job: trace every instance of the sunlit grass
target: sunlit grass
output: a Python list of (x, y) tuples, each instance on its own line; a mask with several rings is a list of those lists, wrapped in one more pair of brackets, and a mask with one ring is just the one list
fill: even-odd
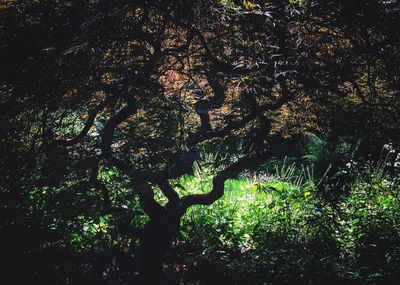
[[(378, 278), (383, 270), (389, 273), (396, 260), (400, 261), (400, 191), (399, 178), (385, 166), (390, 160), (385, 154), (380, 162), (367, 164), (360, 168), (348, 168), (354, 178), (348, 186), (349, 191), (334, 203), (326, 199), (321, 191), (323, 184), (318, 186), (321, 181), (315, 181), (312, 169), (284, 161), (273, 173), (253, 172), (244, 173), (240, 176), (226, 181), (223, 197), (209, 206), (194, 206), (188, 209), (181, 221), (181, 228), (176, 245), (183, 245), (190, 250), (200, 251), (203, 258), (216, 260), (230, 266), (257, 268), (268, 263), (270, 267), (284, 261), (288, 267), (320, 259), (322, 271), (333, 264), (341, 264), (348, 272), (349, 278), (358, 278), (362, 274), (366, 274), (365, 278)], [(81, 227), (70, 236), (70, 243), (79, 249), (102, 248), (106, 245), (134, 249), (137, 241), (121, 236), (115, 226), (115, 217), (95, 215), (91, 217), (80, 216), (75, 222)], [(212, 178), (216, 171), (211, 167), (201, 167), (197, 164), (192, 174), (170, 182), (181, 197), (189, 194), (209, 192), (212, 188)], [(133, 197), (128, 190), (117, 186), (115, 191), (110, 192), (113, 203), (140, 211), (138, 199)], [(134, 217), (131, 223), (142, 228), (149, 218), (143, 213)], [(108, 170), (101, 178), (107, 183), (118, 174)], [(167, 201), (160, 191), (156, 189), (156, 200), (164, 205)]]

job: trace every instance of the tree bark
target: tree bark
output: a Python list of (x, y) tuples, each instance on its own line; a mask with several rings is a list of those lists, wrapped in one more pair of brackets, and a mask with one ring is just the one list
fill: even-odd
[(166, 211), (165, 212), (162, 217), (152, 218), (148, 224), (140, 240), (139, 265), (140, 280), (142, 285), (159, 285), (164, 284), (163, 263), (165, 261), (166, 253), (170, 248), (173, 238), (175, 238), (179, 230), (180, 222), (180, 215)]

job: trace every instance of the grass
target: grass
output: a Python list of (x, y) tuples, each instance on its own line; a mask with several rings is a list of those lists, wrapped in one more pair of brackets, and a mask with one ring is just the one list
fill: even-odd
[[(189, 272), (190, 264), (197, 264), (195, 270), (201, 272), (198, 264), (214, 264), (206, 272), (215, 270), (215, 274), (222, 274), (230, 280), (239, 280), (243, 284), (270, 284), (314, 279), (314, 283), (323, 282), (343, 283), (355, 281), (390, 282), (400, 279), (400, 195), (399, 174), (395, 164), (400, 157), (391, 151), (382, 155), (378, 162), (350, 162), (345, 171), (339, 169), (338, 173), (345, 173), (352, 178), (347, 180), (346, 191), (336, 195), (338, 199), (331, 201), (325, 192), (338, 190), (334, 187), (328, 187), (329, 179), (315, 180), (312, 166), (306, 167), (300, 166), (289, 159), (280, 161), (273, 173), (260, 172), (246, 173), (236, 179), (228, 180), (225, 185), (225, 195), (211, 206), (194, 206), (189, 209), (182, 219), (180, 235), (175, 243), (176, 252), (189, 256), (181, 261)], [(116, 231), (112, 217), (98, 217), (80, 219), (81, 230), (73, 234), (70, 242), (83, 251), (89, 247), (120, 247), (126, 252), (135, 248), (136, 243), (119, 235)], [(174, 182), (176, 190), (182, 195), (193, 193), (205, 193), (211, 189), (214, 169), (210, 164), (199, 165), (195, 166), (193, 175), (187, 175)], [(130, 207), (138, 207), (137, 201), (124, 198), (130, 192), (116, 186), (118, 193), (111, 193), (114, 200), (126, 204)], [(131, 222), (142, 226), (147, 217), (139, 216)], [(156, 199), (163, 205), (166, 201), (160, 192), (156, 192)], [(190, 255), (196, 257), (190, 262)]]
[[(294, 170), (295, 165), (287, 165), (277, 170), (275, 175), (258, 175), (258, 179), (245, 177), (227, 181), (223, 198), (210, 206), (196, 206), (191, 208), (183, 218), (180, 241), (188, 246), (202, 250), (201, 256), (207, 260), (211, 260), (229, 266), (233, 271), (263, 272), (280, 271), (268, 280), (291, 278), (306, 278), (307, 274), (317, 276), (321, 274), (341, 279), (374, 281), (385, 280), (394, 280), (400, 277), (397, 265), (400, 261), (400, 188), (394, 177), (390, 177), (379, 162), (362, 173), (361, 169), (356, 170), (355, 178), (349, 186), (349, 191), (339, 202), (331, 203), (322, 197), (309, 169)], [(211, 186), (210, 178), (197, 173), (193, 176), (187, 176), (179, 182), (189, 192), (207, 192)], [(294, 177), (290, 174), (297, 173)]]

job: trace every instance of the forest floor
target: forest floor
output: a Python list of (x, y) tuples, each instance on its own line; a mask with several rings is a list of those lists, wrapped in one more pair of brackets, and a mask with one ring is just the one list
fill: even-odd
[[(347, 279), (344, 268), (337, 264), (331, 264), (332, 267), (323, 272), (318, 264), (318, 260), (314, 260), (308, 264), (281, 264), (282, 260), (274, 262), (263, 262), (267, 265), (256, 268), (242, 264), (234, 268), (230, 265), (234, 260), (227, 263), (201, 257), (203, 252), (179, 252), (179, 254), (169, 255), (164, 265), (165, 279), (164, 285), (208, 285), (219, 284), (223, 285), (244, 284), (333, 284), (400, 284), (394, 279), (384, 279), (368, 280), (360, 278)], [(137, 259), (131, 254), (113, 251), (99, 253), (73, 252), (63, 249), (48, 249), (38, 253), (34, 253), (23, 256), (15, 256), (6, 260), (4, 264), (0, 266), (0, 273), (5, 285), (36, 285), (81, 284), (114, 285), (118, 284), (125, 285), (139, 284), (139, 274), (137, 270)], [(291, 253), (281, 253), (290, 258), (295, 258)], [(312, 263), (316, 265), (315, 271), (312, 267)], [(273, 253), (271, 259), (276, 260)]]

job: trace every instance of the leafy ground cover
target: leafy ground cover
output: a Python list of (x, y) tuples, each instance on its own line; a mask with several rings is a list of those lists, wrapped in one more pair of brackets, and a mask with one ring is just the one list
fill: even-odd
[[(395, 284), (400, 278), (400, 212), (399, 155), (387, 144), (378, 161), (350, 160), (331, 174), (326, 171), (322, 177), (316, 177), (314, 165), (302, 165), (296, 158), (272, 159), (259, 170), (250, 170), (237, 178), (226, 181), (224, 197), (210, 206), (196, 206), (189, 209), (181, 223), (182, 228), (165, 265), (167, 284), (389, 284)], [(54, 237), (55, 243), (40, 244), (36, 250), (26, 251), (23, 257), (16, 256), (8, 261), (10, 265), (20, 263), (23, 259), (27, 267), (16, 266), (19, 270), (16, 275), (22, 277), (20, 284), (73, 284), (89, 283), (104, 284), (133, 284), (138, 277), (137, 269), (138, 242), (119, 233), (116, 229), (117, 220), (111, 216), (101, 214), (97, 209), (87, 205), (86, 210), (69, 211), (71, 218), (58, 221), (55, 213), (72, 206), (59, 203), (67, 194), (61, 185), (57, 192), (40, 189), (32, 194), (32, 201), (40, 201), (35, 210), (44, 224), (53, 223), (53, 232), (61, 233), (62, 237)], [(208, 192), (214, 167), (207, 158), (205, 163), (196, 164), (192, 175), (185, 176), (175, 182), (175, 188), (182, 194)], [(140, 228), (148, 218), (139, 210), (139, 202), (117, 184), (111, 194), (111, 198), (116, 205), (137, 209), (138, 214), (130, 221)], [(118, 175), (112, 168), (101, 173), (103, 181), (109, 182)], [(97, 200), (96, 195), (89, 191), (84, 201)], [(156, 197), (161, 204), (165, 203), (163, 196), (159, 192)], [(327, 194), (331, 191), (341, 191), (332, 196)]]
[[(400, 261), (400, 218), (399, 214), (400, 204), (399, 185), (395, 177), (389, 176), (388, 161), (381, 161), (377, 164), (364, 166), (363, 170), (352, 165), (347, 168), (355, 177), (349, 186), (349, 192), (337, 203), (332, 203), (321, 197), (319, 190), (321, 186), (316, 184), (309, 170), (303, 168), (294, 176), (296, 165), (284, 165), (275, 174), (232, 180), (227, 183), (225, 197), (210, 207), (196, 207), (189, 211), (184, 220), (181, 241), (197, 249), (202, 249), (200, 256), (207, 262), (212, 261), (225, 267), (226, 271), (234, 273), (240, 272), (243, 278), (241, 283), (252, 284), (256, 278), (259, 283), (301, 282), (308, 283), (331, 282), (335, 283), (368, 282), (394, 282), (399, 279), (398, 265)], [(188, 187), (211, 183), (199, 175), (186, 178), (185, 182)], [(195, 227), (200, 224), (204, 226)]]

